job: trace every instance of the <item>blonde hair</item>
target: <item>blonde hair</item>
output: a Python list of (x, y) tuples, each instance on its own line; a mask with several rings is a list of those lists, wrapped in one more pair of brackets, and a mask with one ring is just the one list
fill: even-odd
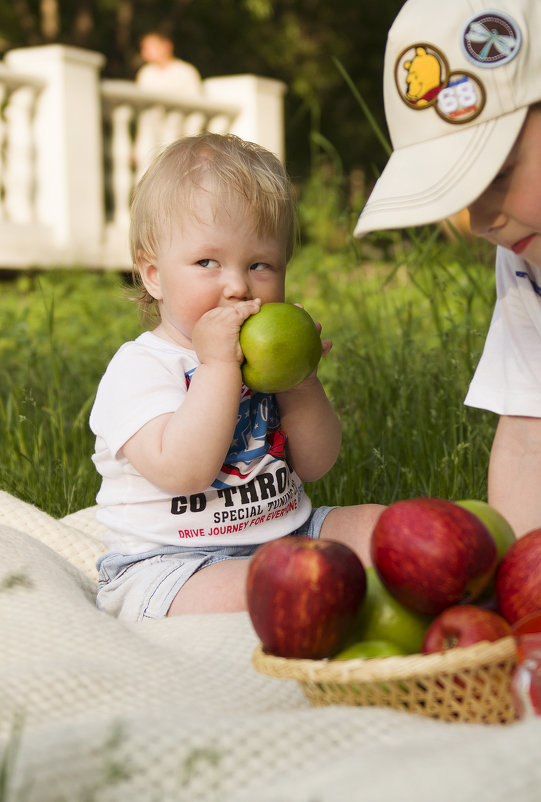
[[(245, 202), (247, 211), (252, 217), (258, 235), (276, 237), (284, 242), (287, 262), (291, 258), (296, 238), (295, 206), (292, 185), (280, 160), (265, 148), (230, 134), (205, 133), (200, 135), (177, 140), (156, 157), (137, 185), (132, 198), (129, 242), (136, 281), (140, 279), (138, 266), (142, 257), (153, 260), (157, 257), (160, 238), (172, 228), (182, 214), (196, 216), (194, 198), (197, 193), (206, 192), (214, 215), (227, 208), (231, 200)], [(138, 297), (144, 312), (155, 312), (156, 302), (142, 286)]]

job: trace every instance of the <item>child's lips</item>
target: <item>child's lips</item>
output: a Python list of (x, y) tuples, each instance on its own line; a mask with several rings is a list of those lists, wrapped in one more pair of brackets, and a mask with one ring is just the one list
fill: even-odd
[(512, 245), (512, 249), (515, 254), (520, 255), (525, 250), (536, 235), (532, 234), (518, 241)]

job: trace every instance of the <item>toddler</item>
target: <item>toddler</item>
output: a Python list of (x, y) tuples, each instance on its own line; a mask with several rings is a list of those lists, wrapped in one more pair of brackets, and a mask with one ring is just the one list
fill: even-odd
[[(249, 558), (261, 543), (290, 534), (337, 539), (353, 547), (367, 564), (369, 535), (381, 508), (377, 505), (313, 508), (302, 483), (316, 480), (332, 468), (341, 447), (341, 427), (316, 372), (293, 389), (273, 395), (253, 392), (242, 384), (239, 332), (243, 322), (266, 302), (284, 302), (286, 269), (295, 241), (295, 217), (291, 185), (280, 161), (264, 149), (230, 135), (204, 134), (174, 142), (157, 157), (137, 186), (131, 208), (130, 250), (142, 285), (142, 304), (157, 313), (157, 327), (120, 347), (100, 382), (89, 422), (97, 440), (93, 461), (103, 478), (98, 497), (98, 519), (106, 525), (108, 553), (99, 560), (98, 606), (122, 619), (135, 621), (191, 612), (236, 611), (246, 608), (245, 587)], [(330, 341), (322, 340), (324, 355), (330, 350)]]

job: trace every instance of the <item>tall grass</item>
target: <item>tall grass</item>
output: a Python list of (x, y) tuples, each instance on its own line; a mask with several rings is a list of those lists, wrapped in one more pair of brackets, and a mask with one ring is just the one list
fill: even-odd
[[(434, 227), (404, 234), (383, 235), (358, 243), (349, 236), (354, 222), (335, 169), (318, 174), (301, 199), (300, 212), (305, 244), (298, 249), (289, 269), (288, 298), (303, 303), (333, 341), (333, 350), (321, 364), (320, 374), (342, 418), (344, 434), (342, 453), (332, 472), (308, 488), (314, 503), (345, 504), (374, 501), (386, 503), (414, 495), (436, 495), (448, 498), (485, 497), (487, 466), (494, 425), (493, 415), (463, 407), (463, 400), (488, 327), (494, 296), (492, 253), (468, 241), (447, 242)], [(94, 503), (99, 481), (92, 464), (93, 440), (87, 418), (99, 379), (116, 348), (141, 330), (136, 307), (126, 299), (126, 280), (115, 274), (66, 271), (3, 278), (0, 285), (0, 487), (58, 517)]]
[(91, 458), (93, 444), (88, 425), (88, 417), (98, 381), (108, 360), (121, 342), (137, 333), (139, 327), (135, 307), (126, 300), (124, 282), (117, 275), (69, 271), (4, 279), (0, 286), (0, 326), (3, 333), (0, 344), (0, 487), (56, 516), (60, 516), (94, 503), (98, 484)]
[[(408, 252), (398, 249), (395, 264), (375, 265), (358, 263), (357, 269), (344, 270), (342, 253), (326, 261), (323, 291), (315, 291), (316, 281), (300, 295), (309, 310), (324, 324), (324, 331), (334, 341), (333, 349), (320, 372), (343, 422), (343, 449), (334, 470), (309, 490), (315, 503), (388, 502), (417, 495), (432, 495), (453, 499), (468, 497), (485, 498), (488, 461), (495, 421), (492, 414), (464, 407), (463, 400), (482, 347), (493, 304), (493, 271), (482, 261), (463, 260), (460, 247), (433, 239), (422, 254), (417, 246)], [(294, 269), (299, 272), (301, 287), (307, 283), (309, 251), (304, 251)]]

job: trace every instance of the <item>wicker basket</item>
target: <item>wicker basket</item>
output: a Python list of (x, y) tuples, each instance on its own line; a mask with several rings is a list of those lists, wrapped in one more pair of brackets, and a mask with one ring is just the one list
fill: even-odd
[(493, 643), (484, 642), (465, 648), (456, 648), (440, 654), (377, 658), (368, 660), (356, 659), (345, 661), (288, 659), (266, 654), (260, 645), (254, 652), (253, 665), (258, 671), (274, 677), (298, 680), (310, 703), (316, 706), (335, 704), (390, 707), (448, 721), (502, 724), (513, 722), (516, 718), (511, 693), (511, 678), (516, 662), (516, 649), (513, 637), (507, 637)]

